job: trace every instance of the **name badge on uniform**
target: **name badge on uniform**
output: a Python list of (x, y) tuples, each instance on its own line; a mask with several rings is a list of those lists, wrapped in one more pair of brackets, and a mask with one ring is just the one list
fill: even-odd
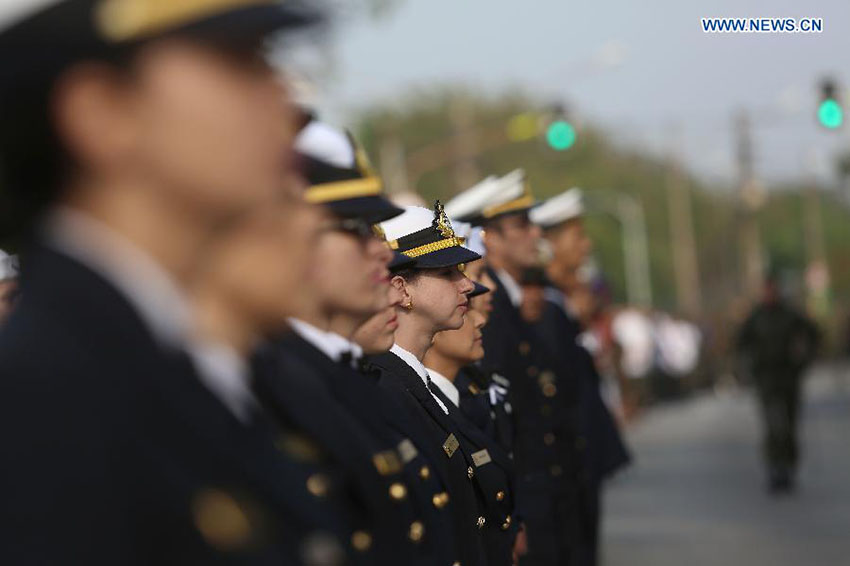
[(451, 458), (460, 445), (454, 434), (453, 433), (448, 436), (446, 440), (443, 444), (443, 448), (448, 457)]
[(473, 461), (476, 467), (480, 467), (492, 461), (488, 451), (486, 448), (477, 452), (476, 452), (471, 455)]
[(398, 445), (397, 449), (403, 463), (406, 464), (414, 460), (418, 456), (418, 451), (414, 444), (408, 439), (403, 439)]

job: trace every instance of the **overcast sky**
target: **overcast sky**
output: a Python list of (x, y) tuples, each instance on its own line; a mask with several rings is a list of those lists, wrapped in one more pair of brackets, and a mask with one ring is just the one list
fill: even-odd
[[(354, 18), (341, 22), (334, 37), (332, 81), (325, 85), (325, 108), (338, 120), (350, 119), (357, 107), (374, 103), (391, 103), (401, 94), (432, 84), (460, 83), (493, 94), (519, 86), (547, 100), (567, 101), (578, 116), (615, 134), (621, 142), (664, 152), (671, 144), (671, 131), (678, 122), (682, 129), (680, 148), (689, 165), (702, 175), (728, 179), (734, 175), (732, 113), (743, 107), (753, 112), (758, 174), (771, 181), (803, 176), (813, 165), (822, 177), (832, 171), (829, 156), (841, 146), (850, 147), (850, 130), (837, 134), (820, 130), (814, 119), (820, 77), (831, 75), (850, 86), (850, 1), (846, 0), (593, 0), (398, 0), (399, 6), (383, 19)], [(703, 34), (699, 18), (708, 16), (751, 17), (823, 17), (825, 30), (820, 34)]]

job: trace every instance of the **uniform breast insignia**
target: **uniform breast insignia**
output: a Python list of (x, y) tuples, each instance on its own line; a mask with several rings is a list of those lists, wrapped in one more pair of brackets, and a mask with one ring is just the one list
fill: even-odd
[(443, 448), (448, 457), (451, 458), (458, 448), (460, 443), (452, 432), (447, 438), (443, 444)]
[(550, 398), (555, 396), (557, 392), (557, 387), (555, 384), (555, 374), (548, 370), (541, 373), (538, 379), (539, 384), (544, 396)]
[(388, 450), (373, 454), (372, 460), (375, 467), (380, 475), (385, 476), (395, 474), (401, 471), (402, 465), (398, 455), (394, 451)]
[(483, 449), (477, 452), (476, 452), (471, 455), (473, 461), (476, 467), (480, 467), (486, 464), (492, 462), (491, 457), (487, 449)]
[(510, 387), (510, 381), (506, 378), (494, 372), (491, 377), (494, 382), (499, 385), (505, 388)]
[(224, 491), (216, 489), (209, 489), (201, 492), (195, 496), (192, 502), (192, 511), (195, 522), (195, 526), (209, 545), (221, 551), (231, 551), (245, 547), (251, 542), (254, 535), (254, 528), (245, 502), (239, 502), (230, 494)]
[(406, 464), (414, 460), (418, 455), (418, 451), (415, 445), (408, 439), (404, 439), (398, 444), (397, 449), (403, 463)]
[(480, 388), (476, 385), (476, 384), (473, 383), (469, 384), (468, 389), (471, 394), (476, 395), (480, 394), (481, 392)]

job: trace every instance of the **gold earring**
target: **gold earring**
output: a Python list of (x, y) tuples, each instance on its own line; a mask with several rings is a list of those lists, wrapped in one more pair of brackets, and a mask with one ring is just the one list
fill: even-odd
[(403, 308), (407, 310), (408, 311), (412, 311), (413, 309), (413, 299), (411, 298), (407, 305), (403, 305)]

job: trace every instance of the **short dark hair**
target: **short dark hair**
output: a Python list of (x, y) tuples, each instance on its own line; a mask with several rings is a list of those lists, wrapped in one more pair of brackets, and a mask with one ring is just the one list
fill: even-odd
[[(0, 241), (19, 243), (30, 239), (37, 220), (49, 205), (57, 200), (74, 161), (59, 136), (52, 111), (52, 102), (57, 82), (64, 70), (57, 75), (47, 76), (37, 80), (31, 78), (12, 88), (0, 93), (0, 106), (3, 110), (0, 120)], [(128, 69), (134, 49), (126, 48), (97, 59), (117, 70)]]
[(415, 282), (422, 273), (422, 270), (416, 268), (408, 267), (392, 273), (393, 277), (397, 276), (402, 278), (406, 281), (411, 283)]
[(51, 114), (52, 81), (45, 81), (40, 84), (8, 94), (0, 99), (4, 114), (0, 118), (0, 236), (5, 240), (27, 239), (36, 219), (47, 205), (55, 199), (58, 193), (67, 156), (56, 132)]
[(501, 232), (503, 227), (503, 221), (508, 218), (515, 217), (523, 217), (527, 219), (529, 218), (528, 210), (519, 210), (498, 215), (498, 216), (485, 220), (482, 224), (482, 228), (486, 231), (492, 231)]

